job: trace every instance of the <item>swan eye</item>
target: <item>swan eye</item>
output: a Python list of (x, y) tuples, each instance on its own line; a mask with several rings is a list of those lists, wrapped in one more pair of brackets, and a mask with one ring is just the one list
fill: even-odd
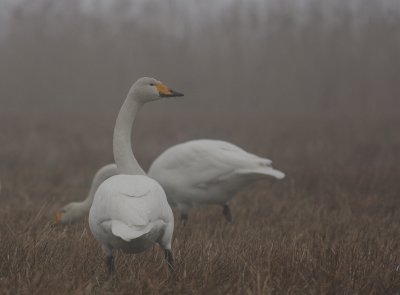
[(150, 86), (157, 86), (153, 83), (150, 83)]

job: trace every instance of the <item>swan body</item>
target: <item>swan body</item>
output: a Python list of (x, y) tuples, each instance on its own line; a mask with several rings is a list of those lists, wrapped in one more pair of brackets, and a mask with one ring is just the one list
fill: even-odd
[(206, 204), (217, 204), (224, 207), (223, 213), (230, 222), (231, 218), (228, 203), (239, 190), (257, 180), (264, 178), (284, 179), (285, 175), (271, 166), (272, 161), (247, 152), (232, 144), (224, 141), (204, 139), (202, 140), (194, 140), (173, 146), (162, 153), (152, 164), (148, 172), (149, 176), (157, 180), (165, 190), (170, 204), (179, 208), (184, 222), (186, 222), (190, 208), (197, 205)]
[(113, 252), (116, 248), (128, 253), (135, 253), (142, 252), (150, 247), (157, 242), (164, 250), (168, 265), (172, 270), (172, 259), (171, 244), (174, 225), (173, 213), (167, 201), (165, 193), (160, 185), (154, 180), (145, 175), (144, 171), (136, 160), (132, 151), (131, 140), (132, 125), (136, 114), (145, 103), (165, 97), (183, 96), (181, 94), (173, 91), (160, 82), (152, 78), (140, 78), (132, 86), (117, 118), (113, 136), (113, 152), (118, 174), (108, 179), (101, 184), (95, 193), (92, 205), (89, 212), (89, 227), (95, 238), (99, 241), (106, 256), (106, 264), (109, 272), (113, 271), (114, 267), (113, 260)]
[(162, 188), (155, 180), (143, 175), (118, 175), (110, 178), (101, 184), (96, 193), (96, 198), (92, 205), (90, 219), (90, 226), (91, 230), (99, 241), (106, 247), (123, 250), (128, 253), (136, 253), (144, 251), (155, 243), (159, 242), (165, 247), (171, 249), (171, 238), (173, 231), (173, 215)]

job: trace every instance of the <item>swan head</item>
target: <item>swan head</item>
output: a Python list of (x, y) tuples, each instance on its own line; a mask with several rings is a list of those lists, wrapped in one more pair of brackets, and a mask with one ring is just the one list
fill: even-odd
[(55, 217), (55, 224), (64, 224), (73, 223), (79, 220), (83, 217), (84, 217), (87, 212), (86, 210), (82, 209), (82, 204), (78, 202), (74, 202), (65, 206), (56, 212)]
[(135, 82), (132, 86), (129, 92), (131, 96), (139, 102), (144, 103), (160, 99), (166, 97), (179, 97), (184, 95), (178, 92), (174, 91), (170, 88), (161, 82), (153, 78), (146, 77), (142, 77)]

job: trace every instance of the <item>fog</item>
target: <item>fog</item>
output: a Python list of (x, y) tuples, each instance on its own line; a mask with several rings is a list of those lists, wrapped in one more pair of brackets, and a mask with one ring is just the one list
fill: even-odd
[(115, 113), (133, 81), (142, 76), (152, 76), (185, 93), (188, 99), (180, 103), (174, 103), (174, 109), (186, 112), (197, 111), (229, 112), (246, 111), (270, 114), (397, 114), (400, 106), (400, 5), (398, 1), (358, 0), (307, 1), (257, 0), (247, 1), (235, 0), (215, 1), (173, 0), (165, 1), (145, 0), (137, 1), (123, 0), (119, 1), (37, 0), (2, 1), (0, 5), (0, 109), (6, 113), (35, 112), (63, 110), (71, 112), (86, 111)]

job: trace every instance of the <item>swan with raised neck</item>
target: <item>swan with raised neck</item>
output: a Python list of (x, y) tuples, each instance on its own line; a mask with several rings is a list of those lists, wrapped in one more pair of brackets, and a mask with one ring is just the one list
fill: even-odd
[(174, 221), (172, 210), (168, 203), (164, 190), (158, 182), (147, 176), (133, 155), (131, 143), (131, 135), (132, 127), (136, 114), (145, 103), (157, 100), (163, 97), (170, 97), (183, 96), (183, 94), (174, 91), (156, 79), (144, 77), (136, 81), (130, 89), (116, 120), (113, 139), (113, 153), (119, 174), (109, 178), (100, 185), (95, 194), (89, 213), (89, 226), (93, 235), (101, 244), (106, 256), (106, 264), (108, 271), (112, 272), (114, 268), (113, 259), (113, 250), (120, 249), (128, 253), (138, 253), (150, 248), (154, 243), (158, 243), (164, 250), (168, 265), (172, 270), (173, 259), (171, 249)]
[(113, 141), (113, 148), (114, 158), (119, 174), (128, 174), (147, 175), (141, 167), (137, 161), (132, 151), (131, 138), (133, 124), (137, 113), (145, 103), (164, 97), (171, 97), (182, 96), (182, 94), (174, 91), (155, 79), (144, 77), (136, 81), (132, 86), (129, 91), (126, 99), (122, 106), (117, 118), (114, 130)]
[(159, 81), (153, 78), (144, 77), (137, 80), (130, 89), (117, 118), (114, 130), (113, 141), (113, 149), (116, 166), (115, 164), (110, 164), (103, 167), (96, 172), (86, 199), (81, 202), (73, 202), (66, 205), (55, 213), (55, 224), (65, 224), (77, 221), (87, 214), (93, 201), (94, 194), (101, 183), (112, 176), (119, 174), (140, 174), (145, 175), (145, 173), (137, 161), (132, 151), (131, 138), (132, 128), (136, 114), (145, 103), (151, 101), (164, 97), (171, 97), (182, 96), (182, 94), (174, 91)]

